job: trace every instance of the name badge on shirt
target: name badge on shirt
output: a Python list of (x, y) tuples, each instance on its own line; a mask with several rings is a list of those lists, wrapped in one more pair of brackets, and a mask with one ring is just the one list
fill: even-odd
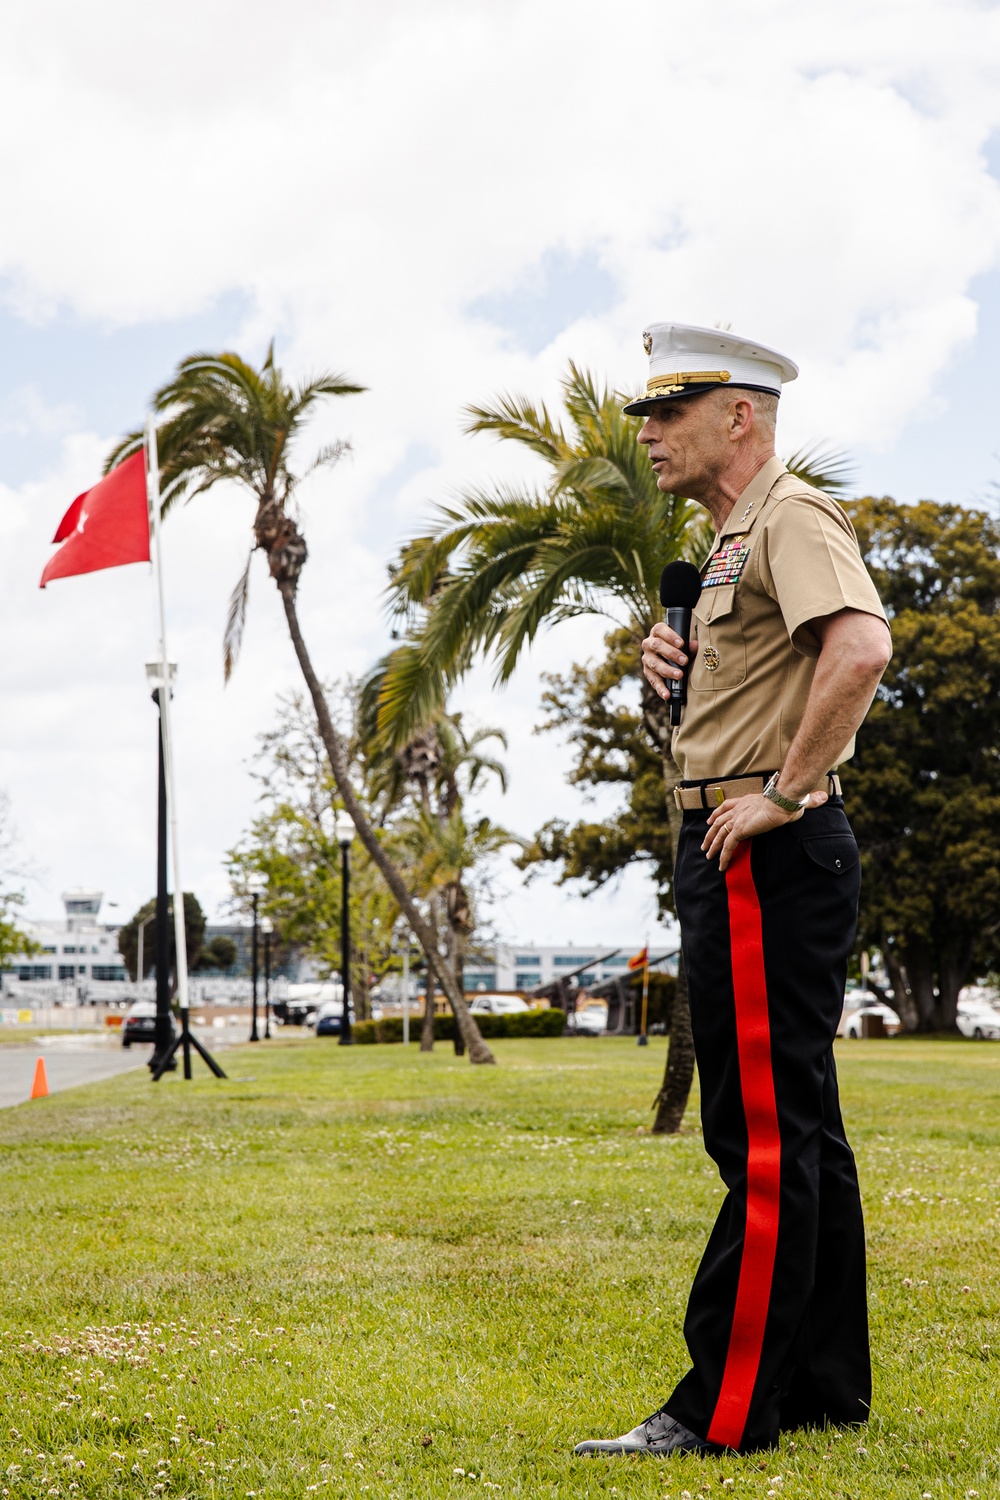
[(719, 549), (710, 559), (702, 581), (703, 588), (727, 585), (738, 581), (743, 571), (751, 550), (750, 545), (741, 538), (737, 538)]

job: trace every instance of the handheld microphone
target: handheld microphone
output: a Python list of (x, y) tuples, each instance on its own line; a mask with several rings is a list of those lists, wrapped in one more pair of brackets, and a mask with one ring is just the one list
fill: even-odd
[[(660, 600), (666, 611), (665, 620), (668, 626), (681, 636), (686, 654), (690, 657), (689, 648), (692, 612), (698, 601), (702, 587), (701, 577), (697, 568), (689, 562), (679, 560), (665, 565), (661, 575), (659, 593)], [(690, 667), (690, 658), (680, 679), (670, 679), (670, 725), (680, 725), (682, 708), (687, 700), (687, 684)]]

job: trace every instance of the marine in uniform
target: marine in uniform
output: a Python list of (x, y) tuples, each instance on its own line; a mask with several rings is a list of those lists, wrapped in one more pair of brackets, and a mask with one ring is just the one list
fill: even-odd
[(773, 1446), (783, 1429), (865, 1421), (871, 1397), (863, 1221), (855, 1162), (842, 1124), (833, 1051), (856, 924), (860, 877), (858, 849), (844, 811), (836, 768), (847, 759), (892, 650), (885, 616), (849, 520), (839, 504), (791, 474), (774, 454), (774, 417), (782, 385), (799, 373), (790, 359), (729, 332), (655, 323), (643, 335), (651, 366), (646, 394), (624, 410), (646, 417), (640, 434), (663, 489), (697, 500), (708, 509), (718, 534), (705, 566), (689, 644), (660, 623), (643, 644), (643, 672), (662, 696), (689, 665), (688, 697), (671, 749), (684, 778), (675, 795), (684, 814), (674, 878), (699, 1075), (705, 1144), (728, 1190), (692, 1288), (684, 1328), (692, 1366), (659, 1409), (620, 1438), (580, 1443), (577, 1454), (721, 1450), (752, 1451)]

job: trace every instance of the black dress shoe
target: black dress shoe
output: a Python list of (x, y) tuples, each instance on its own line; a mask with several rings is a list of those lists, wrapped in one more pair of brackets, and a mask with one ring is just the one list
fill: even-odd
[(591, 1456), (599, 1454), (643, 1454), (660, 1457), (676, 1452), (688, 1452), (708, 1450), (712, 1445), (699, 1438), (661, 1409), (620, 1438), (608, 1440), (588, 1440), (575, 1445), (574, 1454), (578, 1456)]

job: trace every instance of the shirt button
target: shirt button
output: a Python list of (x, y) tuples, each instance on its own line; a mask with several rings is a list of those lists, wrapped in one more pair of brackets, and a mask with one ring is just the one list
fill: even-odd
[(841, 867), (841, 861), (842, 860), (838, 859), (835, 862), (836, 868), (840, 869)]

